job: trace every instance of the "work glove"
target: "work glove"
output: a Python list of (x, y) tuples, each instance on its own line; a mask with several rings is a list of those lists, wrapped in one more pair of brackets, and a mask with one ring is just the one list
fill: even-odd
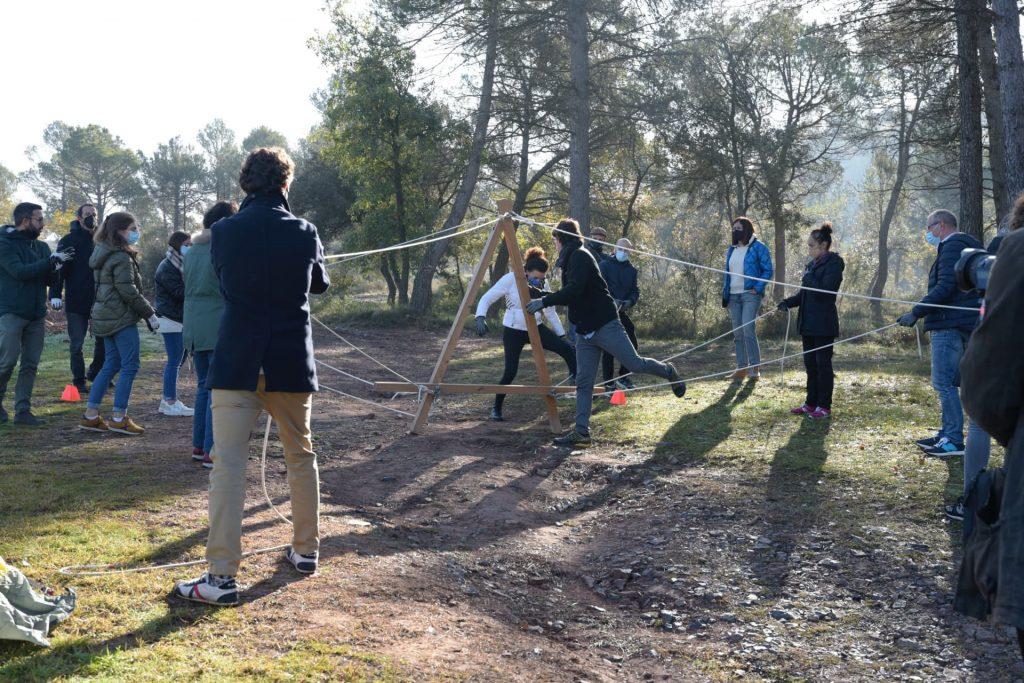
[(527, 304), (526, 308), (526, 312), (530, 314), (534, 314), (540, 311), (545, 307), (542, 299), (533, 299)]
[(897, 319), (897, 323), (902, 326), (909, 327), (913, 327), (917, 321), (917, 317), (911, 312), (909, 312), (904, 314)]
[(481, 337), (485, 336), (489, 333), (489, 329), (486, 320), (484, 316), (477, 316), (475, 319), (476, 333)]
[(75, 252), (74, 248), (70, 248), (63, 251), (54, 252), (50, 257), (50, 262), (53, 267), (58, 270), (66, 263), (74, 259)]
[(156, 315), (152, 315), (146, 321), (149, 328), (151, 332), (157, 332), (160, 328), (160, 324), (158, 319)]
[(51, 298), (50, 303), (52, 310), (57, 311), (61, 310), (63, 303), (61, 298)]
[(777, 306), (777, 310), (781, 312), (785, 312), (789, 310), (790, 308), (788, 304), (784, 301), (780, 301)]

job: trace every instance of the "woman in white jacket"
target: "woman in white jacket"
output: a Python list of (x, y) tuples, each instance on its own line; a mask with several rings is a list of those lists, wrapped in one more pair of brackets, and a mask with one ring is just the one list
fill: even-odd
[[(487, 335), (489, 331), (486, 321), (487, 310), (503, 296), (506, 308), (503, 320), (503, 337), (505, 368), (500, 384), (511, 384), (517, 374), (522, 350), (529, 341), (525, 320), (514, 275), (511, 271), (498, 280), (480, 299), (476, 313), (476, 329), (479, 336)], [(569, 385), (574, 382), (573, 378), (576, 372), (576, 361), (574, 348), (565, 340), (565, 331), (553, 306), (535, 314), (538, 325), (542, 347), (559, 355), (565, 362), (570, 374)], [(532, 247), (526, 252), (524, 266), (530, 286), (530, 295), (533, 300), (542, 296), (549, 265), (542, 248)], [(497, 394), (491, 416), (493, 421), (503, 421), (502, 411), (505, 394)], [(551, 327), (544, 324), (545, 318)]]

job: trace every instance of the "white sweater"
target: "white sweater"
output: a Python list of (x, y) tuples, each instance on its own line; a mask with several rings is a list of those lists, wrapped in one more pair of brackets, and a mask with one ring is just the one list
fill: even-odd
[[(488, 309), (499, 299), (504, 297), (506, 309), (503, 319), (503, 326), (526, 332), (525, 320), (514, 275), (510, 272), (501, 277), (491, 288), (482, 295), (476, 311), (476, 316), (486, 316)], [(543, 314), (557, 336), (563, 336), (565, 331), (554, 307), (543, 308)], [(538, 324), (542, 323), (541, 313), (536, 313), (535, 316)]]

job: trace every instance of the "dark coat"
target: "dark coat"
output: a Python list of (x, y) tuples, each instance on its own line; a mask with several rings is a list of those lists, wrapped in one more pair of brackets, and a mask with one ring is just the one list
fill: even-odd
[(996, 263), (992, 270), (986, 295), (986, 312), (971, 338), (960, 365), (963, 404), (969, 416), (989, 434), (1007, 448), (1004, 460), (1005, 482), (1000, 518), (1000, 540), (998, 590), (991, 610), (994, 621), (1024, 628), (1024, 355), (1020, 353), (1024, 330), (1024, 269), (1024, 228), (1010, 234), (1002, 241)]
[[(799, 308), (798, 319), (798, 332), (803, 336), (837, 337), (839, 333), (839, 319), (835, 295), (801, 289), (794, 295), (783, 300), (789, 308)], [(823, 258), (810, 261), (807, 265), (801, 281), (801, 286), (832, 291), (838, 291), (843, 279), (845, 264), (842, 258), (834, 252), (828, 251)]]
[(95, 287), (94, 270), (88, 265), (94, 247), (93, 234), (84, 228), (79, 221), (71, 221), (69, 232), (58, 241), (57, 251), (63, 251), (74, 247), (75, 255), (73, 260), (64, 264), (57, 274), (57, 283), (50, 288), (49, 297), (62, 299), (67, 312), (89, 317), (95, 298)]
[(256, 391), (261, 370), (265, 375), (265, 391), (306, 393), (318, 390), (308, 295), (326, 292), (330, 282), (325, 267), (323, 248), (314, 225), (292, 214), (282, 192), (273, 192), (247, 196), (238, 213), (217, 222), (212, 229), (211, 256), (225, 302), (213, 359), (211, 389)]
[(154, 279), (155, 285), (155, 296), (154, 305), (158, 316), (172, 320), (179, 323), (183, 322), (183, 311), (185, 292), (183, 274), (169, 259), (165, 258), (161, 261), (156, 270)]
[(560, 290), (546, 295), (542, 299), (545, 306), (564, 305), (568, 307), (568, 318), (576, 327), (577, 335), (585, 335), (596, 331), (612, 320), (618, 320), (617, 309), (595, 259), (591, 252), (582, 248), (579, 239), (571, 239), (563, 247), (557, 263), (562, 268), (562, 286)]
[(36, 320), (45, 317), (47, 286), (52, 285), (57, 281), (54, 266), (50, 261), (51, 252), (47, 244), (12, 226), (4, 226), (0, 231), (0, 315), (13, 314), (28, 320)]
[(938, 246), (936, 258), (930, 269), (928, 280), (928, 292), (913, 309), (913, 314), (919, 318), (924, 318), (924, 331), (951, 329), (961, 329), (969, 332), (977, 325), (979, 317), (977, 312), (932, 307), (919, 305), (927, 303), (976, 308), (980, 307), (980, 301), (976, 292), (961, 292), (956, 284), (955, 265), (959, 259), (962, 251), (967, 248), (982, 248), (981, 242), (966, 233), (954, 233)]
[(640, 295), (638, 284), (638, 270), (628, 261), (621, 262), (613, 257), (605, 259), (598, 264), (602, 276), (605, 280), (610, 294), (613, 299), (627, 302), (630, 307), (638, 302)]

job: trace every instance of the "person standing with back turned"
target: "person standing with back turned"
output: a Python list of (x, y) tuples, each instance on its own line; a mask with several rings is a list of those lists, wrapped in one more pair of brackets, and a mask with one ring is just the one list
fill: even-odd
[(329, 288), (322, 245), (314, 225), (291, 214), (286, 196), (294, 174), (294, 162), (281, 148), (259, 148), (250, 153), (242, 166), (239, 183), (247, 195), (237, 214), (218, 221), (212, 228), (211, 257), (225, 301), (210, 377), (215, 445), (209, 495), (208, 572), (195, 580), (177, 583), (174, 593), (183, 599), (217, 605), (238, 604), (236, 576), (242, 556), (241, 533), (250, 435), (261, 412), (266, 410), (276, 423), (283, 446), (292, 506), (293, 540), (284, 555), (297, 571), (311, 575), (317, 570), (319, 543), (319, 486), (316, 456), (312, 449), (310, 423), (313, 392), (318, 390), (308, 295), (323, 293)]

